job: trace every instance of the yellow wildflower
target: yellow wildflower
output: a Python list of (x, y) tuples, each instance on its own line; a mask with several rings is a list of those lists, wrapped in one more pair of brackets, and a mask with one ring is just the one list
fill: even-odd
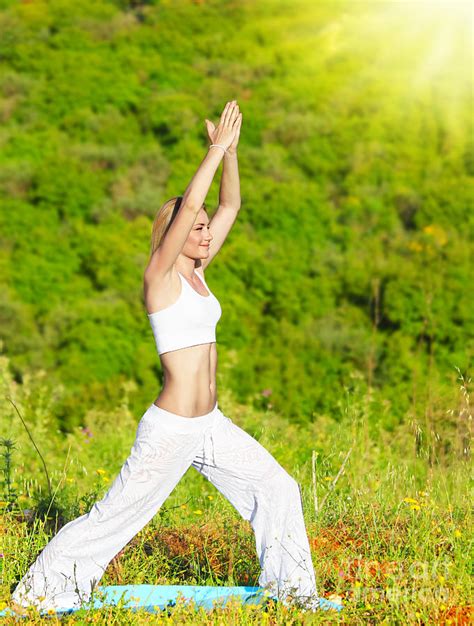
[(438, 575), (438, 580), (441, 584), (445, 582), (445, 580), (446, 580), (444, 576), (440, 575), (439, 577)]
[(421, 509), (420, 505), (416, 504), (412, 504), (410, 507), (411, 510), (419, 510)]
[(209, 500), (213, 500), (214, 497), (212, 495), (208, 495), (207, 497)]
[(107, 471), (101, 468), (97, 469), (96, 472), (100, 475), (104, 475), (108, 472)]
[(412, 241), (408, 243), (408, 248), (417, 252), (420, 252), (423, 248), (421, 244), (416, 241)]
[(195, 509), (194, 514), (198, 515), (202, 515), (203, 513), (203, 511), (199, 509), (197, 510), (196, 511)]
[(426, 234), (430, 235), (438, 244), (442, 246), (446, 244), (447, 240), (447, 236), (446, 233), (441, 226), (434, 224), (424, 226), (423, 230)]
[(405, 497), (403, 501), (408, 503), (419, 504), (417, 500), (412, 498), (407, 497), (406, 499)]
[(454, 532), (455, 537), (459, 538), (460, 536), (461, 538), (462, 534), (457, 528)]

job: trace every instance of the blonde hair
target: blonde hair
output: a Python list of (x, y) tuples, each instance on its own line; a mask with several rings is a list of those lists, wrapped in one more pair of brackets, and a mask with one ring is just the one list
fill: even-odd
[[(153, 222), (151, 238), (151, 242), (150, 257), (151, 257), (161, 244), (166, 233), (172, 221), (173, 211), (178, 200), (179, 196), (170, 199), (163, 204), (158, 211)], [(204, 202), (201, 208), (208, 211)]]

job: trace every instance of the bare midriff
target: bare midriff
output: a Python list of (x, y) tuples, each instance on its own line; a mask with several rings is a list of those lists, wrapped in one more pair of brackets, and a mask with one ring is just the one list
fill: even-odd
[(156, 406), (181, 416), (191, 418), (200, 416), (208, 413), (214, 408), (217, 401), (216, 376), (217, 362), (217, 353), (216, 342), (187, 347), (160, 355), (164, 376), (163, 388), (154, 402)]

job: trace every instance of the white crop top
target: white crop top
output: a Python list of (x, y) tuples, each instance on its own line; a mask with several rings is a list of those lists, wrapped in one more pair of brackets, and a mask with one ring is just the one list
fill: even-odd
[[(210, 295), (204, 296), (196, 292), (182, 275), (178, 271), (182, 284), (181, 293), (176, 301), (168, 307), (147, 315), (150, 321), (159, 355), (171, 351), (200, 344), (216, 341), (216, 325), (222, 314), (220, 303), (207, 286), (205, 279), (202, 281)], [(201, 278), (195, 268), (196, 274)]]

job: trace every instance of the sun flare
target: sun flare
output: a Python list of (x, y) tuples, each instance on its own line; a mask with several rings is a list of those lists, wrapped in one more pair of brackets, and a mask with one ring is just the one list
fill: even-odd
[(327, 38), (329, 31), (333, 40), (330, 54), (351, 59), (352, 70), (339, 85), (337, 92), (339, 99), (358, 89), (362, 97), (378, 102), (387, 101), (398, 104), (401, 110), (416, 102), (426, 106), (435, 107), (448, 126), (457, 134), (466, 132), (466, 127), (470, 122), (466, 117), (472, 106), (473, 80), (473, 33), (474, 5), (471, 1), (427, 0), (363, 0), (348, 2), (343, 13), (326, 27), (322, 34)]

